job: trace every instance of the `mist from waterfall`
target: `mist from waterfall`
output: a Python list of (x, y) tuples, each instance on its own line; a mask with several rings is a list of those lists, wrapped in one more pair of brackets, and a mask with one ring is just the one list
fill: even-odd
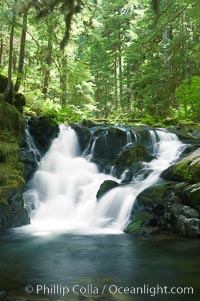
[[(157, 158), (146, 164), (146, 168), (152, 171), (146, 179), (125, 185), (121, 185), (111, 190), (98, 200), (96, 196), (101, 184), (106, 180), (113, 180), (119, 183), (123, 180), (118, 179), (111, 175), (100, 173), (96, 164), (81, 156), (77, 137), (75, 131), (69, 127), (61, 126), (58, 138), (54, 139), (50, 148), (39, 164), (38, 170), (36, 171), (27, 191), (24, 194), (25, 203), (31, 212), (31, 225), (26, 226), (27, 231), (44, 234), (60, 231), (85, 234), (112, 233), (123, 233), (123, 229), (127, 226), (134, 202), (139, 194), (145, 189), (156, 183), (162, 171), (166, 169), (173, 160), (177, 159), (180, 154), (182, 144), (178, 139), (176, 135), (163, 130), (150, 131), (154, 154)], [(130, 134), (127, 134), (127, 144), (132, 143)]]

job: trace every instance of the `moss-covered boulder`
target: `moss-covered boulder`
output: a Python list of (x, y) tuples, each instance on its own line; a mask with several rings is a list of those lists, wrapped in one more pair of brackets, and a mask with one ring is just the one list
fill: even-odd
[(162, 177), (169, 180), (180, 181), (184, 181), (190, 183), (196, 183), (200, 182), (200, 148), (199, 148), (193, 152), (188, 156), (187, 156), (180, 161), (176, 164), (170, 167), (162, 173)]
[(159, 230), (157, 226), (157, 222), (154, 214), (150, 212), (146, 211), (140, 211), (135, 214), (133, 219), (131, 223), (126, 227), (125, 232), (128, 233), (136, 235), (147, 235), (158, 234), (159, 232)]
[(185, 186), (181, 193), (180, 194), (183, 200), (184, 204), (186, 204), (200, 211), (200, 183), (196, 183), (198, 184), (189, 185)]
[(96, 195), (98, 201), (105, 193), (106, 193), (112, 189), (119, 186), (120, 185), (116, 182), (111, 180), (107, 180), (103, 182), (100, 187)]
[(129, 167), (135, 163), (142, 162), (147, 162), (151, 161), (154, 157), (149, 154), (144, 145), (140, 144), (136, 144), (135, 146), (127, 147), (122, 150), (121, 151), (118, 156), (115, 162), (117, 166)]
[(141, 210), (146, 210), (151, 211), (157, 214), (157, 215), (161, 215), (162, 214), (164, 210), (164, 206), (166, 205), (168, 201), (169, 193), (170, 192), (173, 185), (173, 183), (169, 182), (165, 182), (163, 183), (159, 183), (146, 189), (138, 195), (138, 196), (135, 203), (134, 208)]
[(200, 216), (199, 211), (195, 209), (185, 205), (177, 203), (173, 203), (168, 206), (165, 215), (168, 215), (168, 219), (171, 220), (170, 227), (171, 232), (173, 232), (182, 236), (186, 237), (195, 238), (200, 237)]

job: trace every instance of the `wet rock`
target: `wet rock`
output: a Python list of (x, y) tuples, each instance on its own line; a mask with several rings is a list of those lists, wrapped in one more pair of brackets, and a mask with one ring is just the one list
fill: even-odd
[(53, 123), (53, 118), (49, 117), (42, 116), (40, 117), (31, 117), (29, 121), (29, 127), (30, 133), (32, 136), (34, 140), (36, 146), (42, 156), (44, 155), (49, 148), (53, 139), (57, 137), (59, 132), (59, 126)]
[(20, 208), (15, 212), (13, 224), (14, 227), (18, 227), (29, 224), (30, 223), (30, 219), (27, 211), (25, 208)]
[(7, 295), (6, 291), (0, 291), (0, 300), (5, 300), (7, 296)]
[(13, 213), (8, 203), (5, 201), (4, 203), (0, 203), (0, 229), (5, 229), (11, 227), (13, 223)]
[(92, 145), (94, 142), (93, 156), (96, 158), (100, 158), (112, 161), (116, 159), (119, 153), (122, 149), (127, 143), (127, 135), (125, 131), (118, 128), (112, 126), (105, 129), (99, 129), (94, 132)]
[(146, 189), (138, 195), (134, 207), (134, 209), (153, 211), (155, 214), (159, 215), (163, 214), (164, 210), (164, 206), (167, 204), (169, 195), (169, 191), (170, 191), (173, 184), (169, 182), (165, 182), (163, 183), (159, 183)]
[(182, 235), (188, 237), (195, 238), (200, 237), (200, 220), (196, 218), (186, 218), (185, 216), (181, 215), (177, 218), (177, 231)]
[(141, 181), (148, 177), (148, 176), (152, 171), (149, 167), (149, 165), (144, 162), (137, 162), (139, 163), (135, 163), (130, 167), (126, 169), (117, 167), (116, 170), (116, 175), (120, 178), (122, 179), (122, 183), (126, 183), (135, 182)]
[(128, 167), (134, 164), (134, 163), (143, 162), (150, 162), (154, 157), (149, 154), (143, 144), (137, 144), (134, 146), (126, 147), (119, 153), (117, 158), (115, 162), (116, 165), (119, 166)]
[(187, 156), (180, 161), (176, 164), (173, 165), (163, 172), (161, 175), (164, 179), (176, 181), (184, 181), (190, 183), (196, 183), (200, 182), (200, 148), (199, 148), (193, 152), (188, 156)]
[[(28, 148), (21, 148), (20, 155), (22, 163), (23, 161), (24, 167), (24, 172), (25, 180), (28, 181), (32, 176), (36, 170), (38, 165), (35, 159), (35, 156), (33, 150), (29, 150)], [(39, 161), (39, 158), (38, 159)]]
[(74, 129), (78, 137), (80, 147), (82, 152), (86, 149), (88, 145), (92, 134), (91, 134), (90, 130), (86, 127), (80, 124), (73, 124), (72, 123), (71, 128)]
[(182, 215), (188, 218), (199, 218), (200, 216), (199, 212), (195, 209), (188, 206), (186, 206), (182, 204), (178, 203), (179, 204), (173, 204), (168, 206), (169, 211), (175, 216), (173, 217), (180, 217), (178, 216)]
[(188, 205), (200, 211), (200, 183), (196, 183), (198, 184), (189, 185), (185, 186), (181, 193), (182, 199), (183, 197), (183, 202)]
[(159, 232), (157, 225), (157, 221), (155, 217), (155, 215), (150, 212), (141, 210), (135, 214), (132, 221), (127, 227), (125, 230), (126, 233), (128, 233), (136, 235), (147, 235), (158, 234)]
[(107, 180), (103, 182), (100, 187), (98, 191), (96, 197), (97, 197), (97, 201), (98, 200), (106, 193), (112, 189), (119, 186), (120, 185), (116, 182), (111, 180)]

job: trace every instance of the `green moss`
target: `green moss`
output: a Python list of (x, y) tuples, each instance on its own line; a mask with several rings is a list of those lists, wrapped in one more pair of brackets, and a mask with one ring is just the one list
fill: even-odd
[(0, 132), (4, 131), (8, 131), (13, 135), (15, 135), (19, 133), (19, 131), (24, 129), (25, 125), (25, 121), (23, 117), (17, 110), (15, 107), (5, 102), (4, 103), (0, 103)]
[(158, 185), (152, 186), (148, 188), (141, 192), (137, 198), (136, 203), (139, 208), (144, 208), (148, 210), (153, 210), (156, 208), (158, 208), (163, 207), (167, 200), (167, 199), (169, 192), (173, 186), (173, 184), (169, 182), (165, 183), (162, 183)]
[(151, 161), (154, 158), (150, 155), (149, 155), (144, 146), (140, 144), (137, 145), (126, 149), (125, 149), (120, 152), (116, 161), (116, 164), (121, 166), (128, 167), (134, 164), (135, 163), (146, 161), (147, 162)]
[(184, 198), (186, 204), (192, 207), (198, 209), (196, 210), (200, 210), (200, 183), (196, 183), (198, 184), (189, 185), (184, 188), (182, 194)]
[(5, 105), (0, 104), (0, 119), (1, 117), (0, 125), (1, 129), (0, 134), (0, 202), (3, 203), (7, 201), (11, 194), (16, 193), (24, 184), (24, 168), (22, 163), (20, 160), (20, 151), (18, 141), (18, 136), (20, 128), (23, 126), (23, 123), (19, 113), (16, 110), (16, 109), (8, 104), (3, 104)]
[(200, 166), (199, 162), (196, 162), (196, 164), (192, 163), (192, 161), (188, 160), (184, 160), (180, 162), (172, 168), (172, 172), (173, 174), (178, 176), (181, 180), (186, 181), (190, 183), (196, 183), (200, 182)]
[(129, 224), (126, 230), (126, 232), (131, 233), (140, 232), (142, 229), (142, 221), (140, 220), (136, 221), (135, 221)]
[(103, 182), (100, 187), (96, 195), (98, 201), (105, 193), (106, 193), (112, 189), (118, 186), (119, 184), (116, 182), (111, 180), (107, 180)]
[(137, 234), (141, 234), (144, 230), (144, 227), (149, 226), (151, 222), (154, 218), (153, 214), (147, 211), (138, 211), (135, 215), (132, 222), (129, 224), (126, 230), (126, 232), (131, 233)]

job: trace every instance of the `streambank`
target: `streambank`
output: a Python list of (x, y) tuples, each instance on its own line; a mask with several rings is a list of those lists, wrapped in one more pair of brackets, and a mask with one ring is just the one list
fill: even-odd
[[(37, 167), (37, 162), (35, 154), (35, 150), (31, 147), (32, 138), (28, 135), (26, 121), (23, 115), (17, 109), (21, 110), (21, 106), (17, 108), (7, 102), (2, 102), (0, 105), (0, 229), (19, 227), (30, 223), (30, 218), (27, 210), (24, 205), (23, 193), (25, 185), (32, 176)], [(43, 135), (43, 143), (39, 149), (42, 156), (49, 146), (51, 142), (51, 137), (54, 138), (56, 133), (55, 127), (51, 126), (48, 118), (33, 118), (36, 120), (32, 126), (32, 128), (39, 138)]]

